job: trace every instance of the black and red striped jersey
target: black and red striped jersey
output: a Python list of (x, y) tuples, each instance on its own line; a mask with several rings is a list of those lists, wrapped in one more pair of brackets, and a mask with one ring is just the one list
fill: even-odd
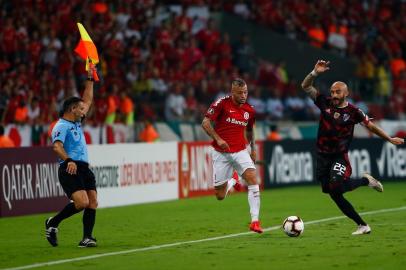
[(354, 128), (355, 124), (361, 123), (365, 125), (369, 124), (369, 117), (361, 110), (355, 106), (349, 103), (344, 107), (337, 107), (333, 105), (331, 97), (328, 97), (320, 93), (315, 100), (315, 104), (321, 110), (317, 141), (317, 151), (321, 153), (347, 153), (353, 137)]

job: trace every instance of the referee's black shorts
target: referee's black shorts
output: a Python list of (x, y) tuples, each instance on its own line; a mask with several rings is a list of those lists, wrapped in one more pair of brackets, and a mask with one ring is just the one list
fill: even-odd
[(96, 190), (96, 184), (95, 177), (93, 173), (90, 169), (88, 163), (79, 161), (75, 161), (77, 168), (77, 173), (74, 175), (69, 174), (66, 170), (68, 165), (64, 162), (61, 164), (58, 170), (58, 175), (60, 183), (63, 189), (67, 196), (71, 199), (72, 194), (76, 191), (81, 190)]
[(337, 192), (343, 192), (343, 182), (349, 180), (352, 172), (351, 164), (350, 164), (347, 153), (334, 153), (332, 154), (328, 153), (317, 153), (316, 166), (316, 178), (321, 184), (322, 190), (324, 193)]

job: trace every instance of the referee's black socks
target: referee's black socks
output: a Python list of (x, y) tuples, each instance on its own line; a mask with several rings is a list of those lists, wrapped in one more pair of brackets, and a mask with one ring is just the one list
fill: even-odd
[(81, 210), (76, 209), (76, 208), (73, 202), (70, 202), (55, 216), (51, 219), (50, 218), (49, 225), (51, 227), (58, 227), (61, 221), (81, 211)]
[(83, 221), (83, 238), (91, 238), (93, 229), (95, 223), (96, 209), (86, 208), (85, 210), (84, 208)]

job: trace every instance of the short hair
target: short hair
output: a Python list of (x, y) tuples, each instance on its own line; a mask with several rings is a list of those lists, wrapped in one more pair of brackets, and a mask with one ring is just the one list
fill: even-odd
[(4, 135), (5, 131), (4, 127), (1, 125), (0, 126), (0, 136)]
[(239, 78), (235, 78), (234, 80), (233, 78), (232, 85), (232, 86), (241, 87), (242, 87), (246, 86), (246, 82), (243, 79)]
[(78, 97), (73, 96), (71, 97), (66, 99), (63, 103), (63, 105), (61, 111), (60, 110), (59, 116), (61, 117), (67, 112), (75, 105), (80, 102), (84, 100), (83, 99)]

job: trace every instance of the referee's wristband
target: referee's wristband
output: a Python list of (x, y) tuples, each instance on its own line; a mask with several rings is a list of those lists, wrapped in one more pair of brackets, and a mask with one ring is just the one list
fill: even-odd
[(66, 164), (70, 162), (74, 162), (73, 159), (69, 158), (68, 158), (65, 160), (64, 161)]
[(89, 77), (85, 80), (89, 81), (94, 82), (94, 78)]
[(312, 70), (310, 74), (314, 77), (317, 77), (318, 75), (318, 73), (314, 70)]

